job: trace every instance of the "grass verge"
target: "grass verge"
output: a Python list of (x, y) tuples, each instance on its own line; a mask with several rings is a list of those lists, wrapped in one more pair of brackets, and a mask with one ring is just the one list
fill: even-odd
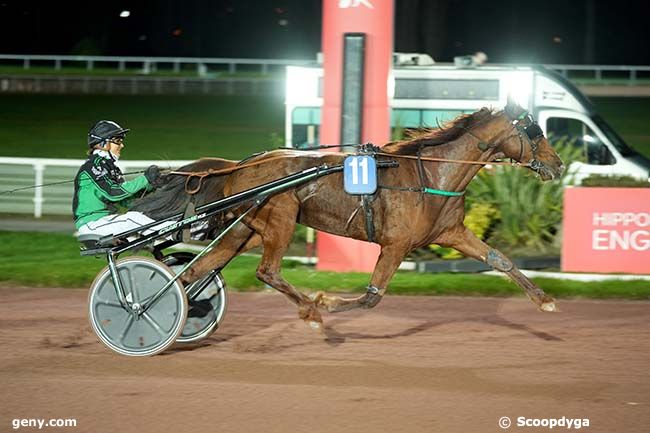
[[(89, 287), (96, 274), (105, 266), (105, 259), (79, 256), (77, 242), (72, 236), (64, 234), (18, 232), (0, 232), (0, 284), (4, 286), (14, 285), (40, 287)], [(474, 274), (427, 274), (411, 272), (398, 272), (390, 283), (390, 293), (402, 295), (459, 295), (504, 296), (521, 295), (522, 291), (506, 279), (499, 277)], [(646, 281), (625, 281), (581, 282), (552, 279), (533, 279), (551, 295), (563, 297), (650, 299), (650, 283)], [(370, 277), (368, 273), (353, 273), (317, 272), (313, 268), (289, 261), (284, 261), (283, 276), (301, 290), (314, 291), (321, 290), (329, 292), (364, 292)], [(244, 256), (236, 258), (222, 273), (230, 288), (239, 291), (255, 291), (264, 289), (264, 285), (255, 278), (255, 271), (259, 257)]]
[(226, 158), (241, 159), (255, 152), (276, 148), (283, 137), (284, 117), (282, 98), (246, 96), (186, 96), (144, 95), (135, 97), (116, 95), (11, 95), (0, 97), (0, 139), (2, 156), (14, 156), (52, 158), (85, 158), (87, 130), (99, 119), (111, 119), (132, 130), (127, 137), (124, 158), (130, 160), (153, 160), (196, 159), (202, 156), (218, 156)]
[[(245, 96), (97, 95), (39, 95), (7, 94), (0, 99), (0, 139), (2, 156), (65, 158), (84, 158), (86, 134), (89, 128), (99, 119), (111, 119), (133, 130), (128, 135), (124, 157), (129, 160), (197, 159), (201, 156), (216, 156), (239, 159), (258, 151), (271, 149), (281, 144), (284, 136), (284, 106), (282, 98)], [(650, 131), (647, 126), (647, 115), (650, 111), (650, 98), (593, 98), (597, 109), (630, 146), (650, 158)]]

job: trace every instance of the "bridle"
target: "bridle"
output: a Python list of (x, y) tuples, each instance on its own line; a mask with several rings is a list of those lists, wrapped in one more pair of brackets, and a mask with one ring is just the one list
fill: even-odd
[(538, 172), (544, 166), (541, 162), (537, 160), (537, 153), (539, 142), (544, 135), (542, 130), (531, 114), (525, 111), (517, 117), (513, 119), (506, 109), (506, 114), (513, 123), (513, 127), (517, 132), (520, 143), (520, 149), (519, 162), (523, 159), (525, 149), (524, 140), (526, 141), (531, 149), (532, 157), (528, 164), (532, 171)]
[[(527, 166), (533, 171), (538, 172), (544, 166), (541, 162), (537, 160), (537, 152), (540, 139), (543, 138), (543, 132), (541, 128), (530, 113), (526, 111), (522, 112), (519, 116), (512, 116), (508, 110), (505, 110), (505, 114), (511, 122), (512, 127), (515, 131), (520, 143), (520, 149), (518, 161)], [(478, 140), (478, 147), (483, 151), (497, 147), (506, 140), (514, 136), (514, 134), (509, 135), (501, 139), (499, 136), (492, 140), (493, 144), (491, 145), (470, 130), (480, 125), (480, 122), (469, 129), (465, 129), (466, 133)], [(525, 141), (531, 149), (532, 159), (526, 163), (522, 162), (525, 150)], [(511, 131), (505, 131), (504, 135)]]

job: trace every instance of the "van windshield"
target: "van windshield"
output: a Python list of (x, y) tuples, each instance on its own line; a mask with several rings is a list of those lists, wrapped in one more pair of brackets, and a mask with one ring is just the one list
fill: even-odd
[(616, 132), (601, 116), (596, 114), (591, 117), (595, 124), (610, 141), (613, 145), (620, 153), (623, 157), (639, 155), (635, 150), (628, 146), (625, 142)]

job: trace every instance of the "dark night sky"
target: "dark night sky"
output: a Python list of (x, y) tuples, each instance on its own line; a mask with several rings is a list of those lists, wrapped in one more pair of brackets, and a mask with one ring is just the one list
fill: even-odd
[[(33, 54), (78, 54), (269, 58), (313, 58), (320, 49), (321, 18), (321, 0), (169, 0), (58, 2), (52, 1), (0, 0), (0, 53)], [(647, 21), (650, 14), (650, 1), (558, 0), (526, 1), (446, 0), (395, 0), (395, 51), (427, 52), (440, 61), (451, 61), (454, 55), (485, 51), (493, 62), (585, 63), (650, 65), (650, 26)], [(119, 18), (120, 10), (131, 10), (130, 18)]]

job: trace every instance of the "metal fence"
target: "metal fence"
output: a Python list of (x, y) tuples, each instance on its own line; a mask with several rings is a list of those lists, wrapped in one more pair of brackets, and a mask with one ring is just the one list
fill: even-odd
[(101, 77), (65, 75), (0, 75), (0, 93), (39, 93), (62, 94), (125, 94), (129, 95), (152, 94), (186, 94), (254, 96), (283, 96), (285, 84), (283, 79), (275, 78), (229, 78), (207, 79), (191, 77), (163, 77), (151, 76), (147, 77), (131, 76)]
[[(63, 159), (0, 157), (0, 213), (25, 214), (30, 214), (39, 219), (43, 214), (56, 215), (71, 215), (74, 186), (72, 182), (60, 183), (56, 185), (35, 188), (25, 189), (9, 194), (3, 192), (19, 188), (73, 180), (79, 168), (85, 160)], [(157, 165), (162, 168), (175, 168), (192, 162), (181, 160), (170, 161), (119, 161), (118, 165), (125, 172), (141, 170), (153, 164)]]
[[(86, 70), (91, 71), (100, 66), (104, 68), (112, 68), (119, 72), (124, 72), (130, 68), (138, 68), (138, 72), (142, 74), (153, 73), (165, 68), (175, 73), (179, 73), (189, 66), (196, 71), (197, 75), (202, 76), (206, 74), (208, 66), (221, 68), (229, 73), (236, 73), (243, 68), (247, 70), (255, 70), (264, 75), (268, 74), (276, 70), (280, 70), (289, 65), (298, 65), (313, 64), (315, 60), (295, 59), (267, 59), (233, 58), (166, 57), (118, 56), (82, 56), (60, 55), (26, 55), (0, 54), (0, 64), (20, 66), (26, 71), (37, 65), (45, 65), (51, 67), (55, 70), (62, 70), (66, 65), (77, 64), (83, 64)], [(569, 78), (588, 78), (599, 82), (614, 79), (625, 79), (633, 84), (639, 79), (650, 79), (650, 66), (634, 65), (578, 65), (550, 64), (545, 66), (551, 69), (558, 71)]]
[(281, 69), (288, 65), (302, 65), (314, 62), (310, 60), (229, 58), (164, 57), (136, 57), (114, 56), (81, 56), (59, 55), (24, 55), (0, 54), (0, 64), (22, 65), (23, 69), (28, 70), (36, 64), (49, 65), (55, 70), (60, 70), (67, 64), (84, 64), (86, 70), (91, 71), (99, 65), (112, 68), (120, 72), (124, 72), (130, 67), (141, 68), (140, 73), (146, 73), (156, 72), (162, 66), (167, 66), (175, 73), (180, 73), (184, 66), (189, 65), (196, 69), (197, 75), (204, 75), (207, 65), (222, 66), (230, 73), (237, 73), (240, 66), (254, 67), (262, 74), (267, 74), (275, 69)]

